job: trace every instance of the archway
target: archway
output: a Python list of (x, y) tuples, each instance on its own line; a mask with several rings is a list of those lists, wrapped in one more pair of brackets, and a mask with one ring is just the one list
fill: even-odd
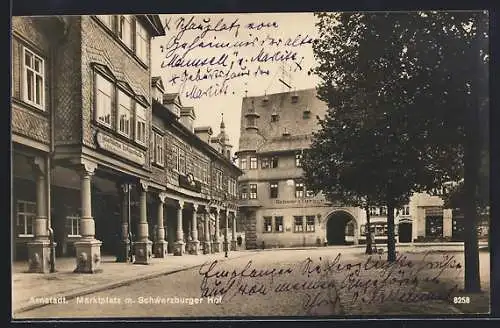
[(327, 217), (326, 232), (326, 237), (328, 245), (345, 245), (355, 243), (355, 231), (357, 226), (356, 221), (352, 215), (345, 211), (336, 211), (331, 214)]

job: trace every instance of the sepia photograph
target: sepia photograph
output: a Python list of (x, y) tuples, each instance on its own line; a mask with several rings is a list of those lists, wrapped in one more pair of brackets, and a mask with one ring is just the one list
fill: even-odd
[(490, 276), (489, 11), (352, 11), (344, 12), (197, 13), (13, 16), (11, 20), (11, 273), (12, 316), (13, 320), (127, 318), (185, 319), (251, 318), (346, 318), (420, 316), (470, 316), (490, 313)]

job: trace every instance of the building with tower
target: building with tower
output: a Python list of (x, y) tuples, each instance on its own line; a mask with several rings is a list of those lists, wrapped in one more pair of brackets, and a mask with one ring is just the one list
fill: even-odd
[[(241, 220), (245, 226), (246, 248), (307, 246), (328, 244), (333, 245), (353, 244), (366, 242), (366, 214), (364, 209), (344, 206), (339, 203), (332, 203), (326, 200), (321, 193), (315, 194), (304, 183), (301, 165), (302, 151), (310, 146), (313, 131), (319, 128), (316, 118), (325, 116), (327, 106), (317, 98), (315, 88), (305, 90), (242, 98), (240, 141), (237, 154), (239, 166), (245, 173), (238, 179), (240, 199), (239, 203)], [(452, 217), (452, 210), (443, 208), (443, 202), (437, 190), (434, 195), (424, 193), (414, 194), (407, 205), (395, 211), (396, 235), (396, 242), (404, 243), (409, 242), (447, 240), (460, 240), (461, 222), (459, 217)], [(372, 207), (370, 211), (372, 227), (377, 243), (387, 242), (387, 210), (383, 207)]]

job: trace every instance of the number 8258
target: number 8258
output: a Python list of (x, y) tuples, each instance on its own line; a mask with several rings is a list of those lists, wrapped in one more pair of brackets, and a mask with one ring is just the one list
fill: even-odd
[(464, 297), (454, 297), (453, 299), (453, 303), (456, 304), (469, 304), (470, 302), (470, 297), (466, 296)]

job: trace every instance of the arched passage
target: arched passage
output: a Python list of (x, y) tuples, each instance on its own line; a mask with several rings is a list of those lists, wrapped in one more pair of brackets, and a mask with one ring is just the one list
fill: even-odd
[(351, 244), (355, 242), (355, 233), (357, 226), (356, 220), (354, 218), (351, 214), (345, 211), (335, 211), (329, 215), (327, 219), (326, 230), (326, 237), (328, 245), (342, 245)]

